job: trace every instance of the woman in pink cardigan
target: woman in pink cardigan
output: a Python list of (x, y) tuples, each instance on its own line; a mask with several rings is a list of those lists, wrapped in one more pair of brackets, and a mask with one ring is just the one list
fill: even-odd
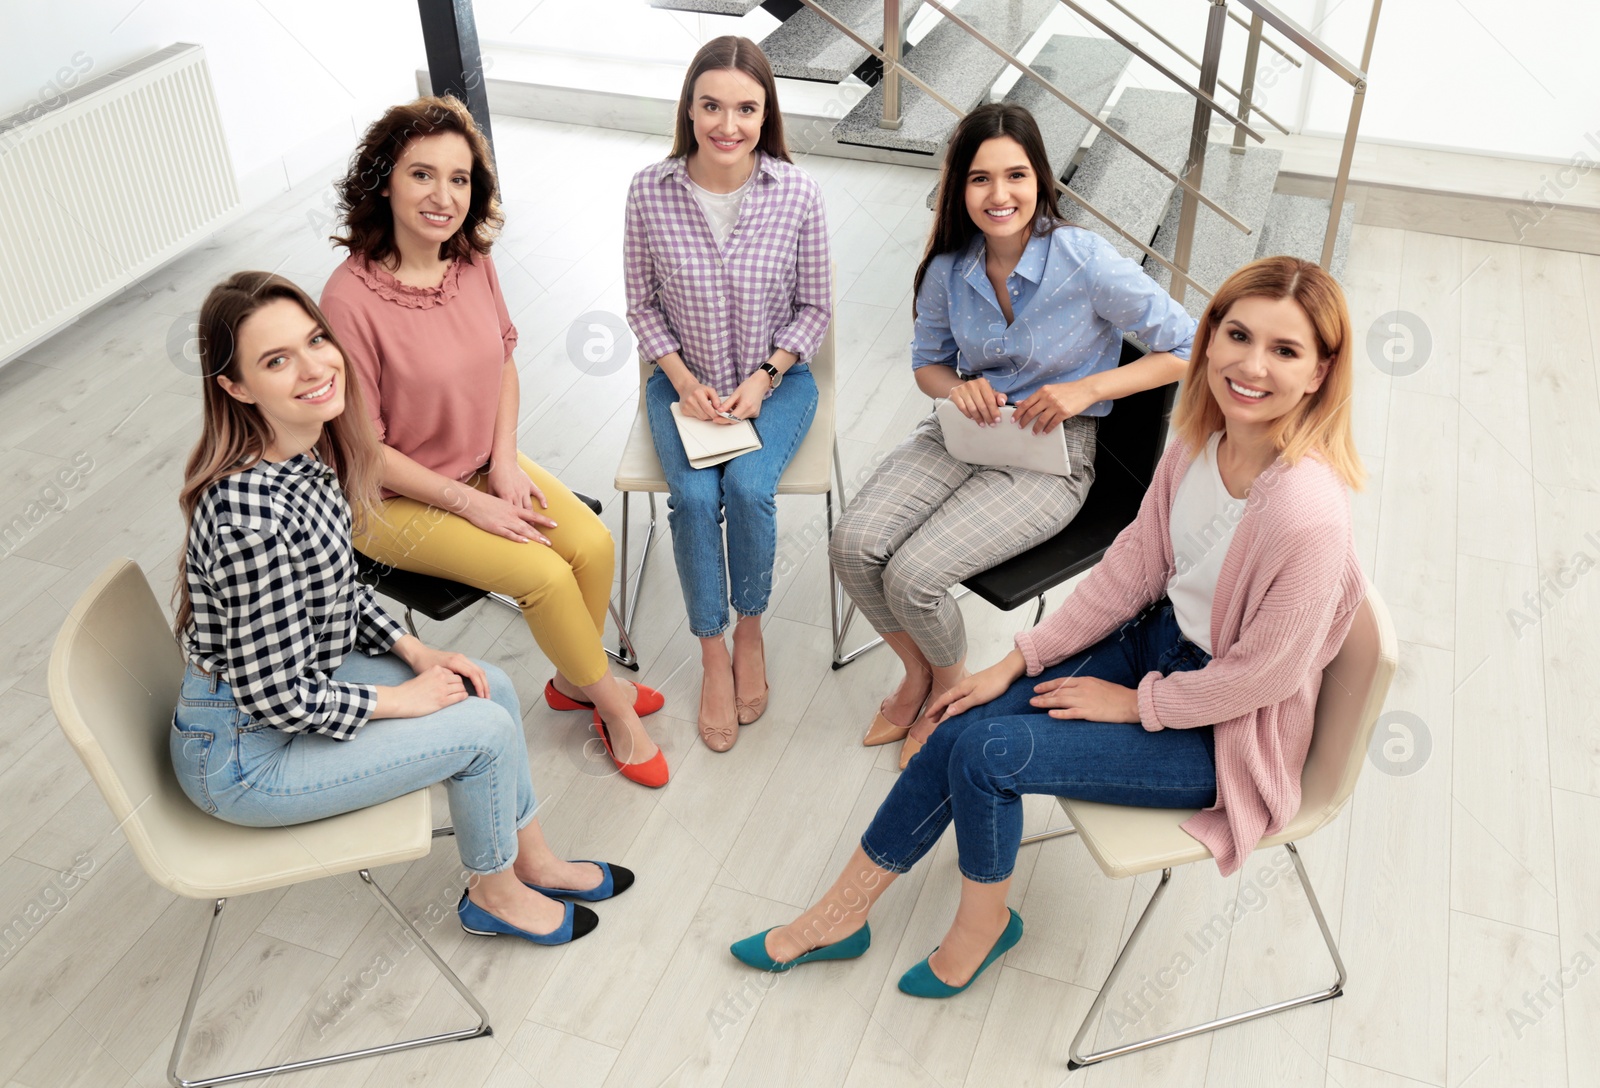
[(948, 997), (960, 992), (1022, 937), (1022, 920), (1005, 905), (1022, 829), (1021, 794), (1039, 793), (1136, 806), (1203, 809), (1182, 826), (1212, 851), (1224, 875), (1237, 870), (1256, 844), (1295, 816), (1322, 669), (1340, 647), (1366, 586), (1353, 549), (1347, 492), (1365, 476), (1351, 436), (1352, 344), (1347, 306), (1338, 285), (1317, 265), (1286, 256), (1254, 262), (1229, 277), (1203, 315), (1174, 421), (1177, 438), (1163, 457), (1137, 517), (1073, 594), (1000, 662), (960, 682), (931, 704), (924, 749), (912, 758), (832, 888), (797, 920), (734, 944), (733, 955), (753, 966), (778, 972), (811, 960), (852, 958), (870, 945), (869, 909), (898, 874), (908, 871), (954, 822), (963, 887), (955, 919), (937, 949), (902, 977), (899, 989), (915, 996)]

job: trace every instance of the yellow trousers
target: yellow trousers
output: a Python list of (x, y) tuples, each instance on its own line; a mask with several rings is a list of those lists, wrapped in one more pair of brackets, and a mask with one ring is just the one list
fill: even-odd
[[(602, 641), (614, 569), (613, 539), (602, 521), (562, 483), (519, 452), (519, 465), (549, 500), (544, 512), (558, 524), (542, 531), (552, 544), (520, 543), (483, 530), (458, 515), (400, 495), (384, 501), (368, 516), (365, 530), (354, 537), (355, 547), (375, 560), (401, 569), (443, 578), (514, 598), (538, 645), (560, 673), (579, 687), (596, 683), (609, 672)], [(469, 485), (486, 491), (486, 480), (478, 475)]]

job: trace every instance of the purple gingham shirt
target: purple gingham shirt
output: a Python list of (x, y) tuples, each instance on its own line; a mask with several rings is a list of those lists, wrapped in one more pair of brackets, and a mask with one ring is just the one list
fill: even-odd
[(638, 340), (641, 357), (652, 361), (678, 350), (694, 376), (727, 397), (780, 347), (807, 361), (820, 345), (832, 313), (831, 266), (821, 190), (802, 169), (757, 151), (757, 179), (743, 200), (740, 215), (725, 247), (719, 247), (691, 190), (685, 160), (670, 158), (637, 172), (630, 185), (625, 220), (625, 283), (629, 323)]

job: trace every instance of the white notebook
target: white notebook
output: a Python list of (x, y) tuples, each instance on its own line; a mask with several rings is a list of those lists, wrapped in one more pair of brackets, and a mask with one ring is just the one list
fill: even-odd
[(763, 448), (759, 437), (750, 420), (742, 420), (736, 424), (726, 424), (686, 417), (681, 412), (679, 403), (673, 402), (670, 409), (691, 466), (695, 468), (706, 468), (725, 462), (743, 454)]
[(1059, 424), (1050, 432), (1035, 435), (1031, 427), (1019, 427), (1012, 421), (1016, 409), (1009, 405), (998, 408), (999, 423), (995, 426), (985, 427), (968, 418), (948, 398), (936, 402), (936, 414), (942, 430), (947, 451), (954, 457), (970, 464), (991, 467), (1014, 467), (1063, 476), (1071, 474), (1064, 427)]

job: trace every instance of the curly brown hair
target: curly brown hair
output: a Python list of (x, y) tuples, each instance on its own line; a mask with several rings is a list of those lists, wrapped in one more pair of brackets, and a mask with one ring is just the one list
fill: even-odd
[(391, 207), (382, 190), (409, 144), (415, 139), (452, 131), (464, 137), (472, 154), (471, 194), (464, 224), (440, 249), (440, 259), (463, 258), (488, 254), (504, 221), (499, 202), (498, 184), (488, 144), (465, 106), (452, 97), (428, 96), (391, 108), (368, 128), (353, 155), (346, 176), (336, 183), (343, 235), (333, 235), (330, 240), (377, 265), (398, 256)]

